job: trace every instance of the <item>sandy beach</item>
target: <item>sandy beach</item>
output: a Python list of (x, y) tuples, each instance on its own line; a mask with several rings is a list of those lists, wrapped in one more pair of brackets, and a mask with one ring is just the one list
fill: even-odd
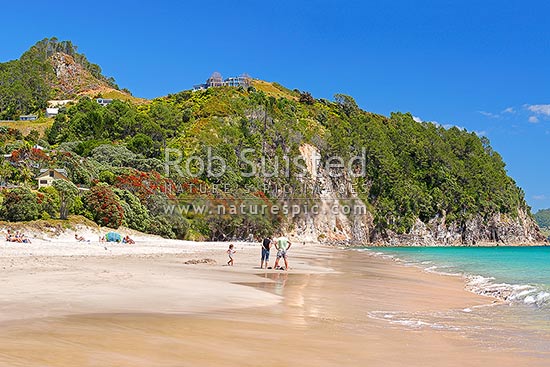
[[(225, 266), (227, 243), (198, 243), (137, 237), (137, 245), (77, 243), (69, 239), (54, 241), (37, 241), (30, 245), (2, 244), (0, 250), (0, 366), (285, 366), (289, 365), (316, 366), (547, 366), (550, 356), (499, 343), (470, 325), (470, 312), (497, 304), (496, 299), (476, 295), (464, 290), (464, 279), (434, 274), (362, 253), (301, 243), (291, 247), (289, 272), (259, 269), (259, 244), (236, 243), (235, 267)], [(440, 321), (428, 322), (430, 315), (453, 315), (453, 325)], [(210, 259), (208, 263), (190, 264), (190, 260)]]

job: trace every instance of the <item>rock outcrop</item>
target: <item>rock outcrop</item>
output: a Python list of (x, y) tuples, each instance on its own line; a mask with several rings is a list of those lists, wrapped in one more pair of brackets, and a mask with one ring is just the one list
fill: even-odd
[[(311, 192), (315, 193), (310, 203), (310, 208), (293, 217), (291, 232), (294, 237), (301, 241), (307, 241), (353, 245), (384, 246), (469, 246), (492, 245), (530, 245), (543, 243), (545, 239), (534, 220), (525, 209), (519, 207), (515, 216), (496, 213), (487, 219), (479, 215), (460, 223), (448, 223), (445, 213), (425, 223), (418, 219), (407, 234), (398, 234), (391, 231), (376, 228), (372, 214), (354, 190), (351, 179), (345, 174), (332, 176), (321, 163), (319, 150), (306, 143), (299, 149), (305, 160), (309, 175), (306, 185), (312, 188)], [(311, 205), (316, 205), (317, 210), (311, 210)]]
[(56, 52), (51, 56), (49, 60), (53, 67), (56, 75), (56, 80), (53, 87), (59, 90), (63, 95), (70, 96), (89, 90), (98, 90), (109, 87), (107, 83), (96, 78), (87, 70), (83, 66), (76, 62), (72, 56), (61, 52)]
[(418, 220), (407, 234), (401, 234), (387, 233), (385, 240), (380, 240), (381, 244), (394, 245), (423, 246), (472, 246), (495, 245), (522, 245), (537, 244), (546, 241), (534, 220), (522, 209), (518, 208), (517, 216), (513, 216), (496, 213), (490, 218), (484, 218), (479, 215), (460, 224), (445, 224), (445, 216), (434, 218), (427, 223)]

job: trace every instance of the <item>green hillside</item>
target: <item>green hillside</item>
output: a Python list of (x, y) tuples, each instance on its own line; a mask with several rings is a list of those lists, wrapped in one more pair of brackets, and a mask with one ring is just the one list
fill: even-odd
[(111, 89), (119, 90), (113, 78), (104, 77), (100, 66), (89, 61), (85, 55), (77, 52), (77, 47), (69, 41), (60, 41), (56, 38), (47, 38), (38, 42), (27, 51), (17, 60), (0, 63), (0, 120), (16, 120), (21, 114), (37, 113), (43, 111), (47, 106), (47, 101), (51, 99), (60, 99), (73, 98), (82, 92), (93, 90)]
[[(0, 176), (6, 182), (36, 189), (35, 176), (40, 168), (53, 167), (64, 168), (73, 184), (92, 188), (70, 204), (70, 213), (81, 214), (103, 225), (114, 227), (125, 224), (129, 227), (170, 237), (220, 239), (272, 233), (279, 227), (292, 225), (290, 217), (281, 213), (264, 215), (251, 213), (218, 215), (198, 210), (193, 205), (206, 202), (219, 204), (244, 203), (271, 206), (288, 199), (315, 200), (315, 196), (304, 198), (298, 189), (311, 178), (298, 177), (303, 163), (290, 160), (288, 167), (279, 167), (280, 176), (242, 174), (251, 168), (249, 162), (272, 173), (287, 157), (300, 157), (300, 148), (307, 144), (317, 148), (323, 161), (335, 155), (347, 161), (358, 155), (365, 155), (365, 166), (359, 177), (347, 177), (357, 189), (357, 193), (372, 215), (376, 232), (407, 233), (418, 218), (425, 223), (435, 217), (445, 217), (447, 222), (459, 226), (477, 215), (487, 219), (498, 212), (514, 218), (520, 209), (528, 211), (522, 191), (507, 174), (501, 156), (491, 148), (488, 139), (455, 127), (449, 129), (427, 122), (415, 122), (411, 114), (399, 112), (384, 116), (361, 110), (350, 96), (336, 95), (334, 100), (316, 99), (306, 92), (293, 91), (274, 83), (254, 81), (252, 87), (218, 87), (196, 92), (184, 91), (156, 99), (145, 105), (118, 100), (104, 107), (85, 97), (63, 110), (44, 134), (33, 132), (23, 135), (15, 129), (0, 129), (1, 153), (12, 154), (12, 159), (1, 163)], [(22, 196), (32, 212), (22, 214), (3, 205), (1, 215), (6, 220), (25, 220), (59, 216), (60, 192), (50, 188), (37, 193), (21, 188), (13, 198), (4, 190), (3, 200), (16, 208)], [(42, 87), (48, 82), (50, 70), (42, 64), (33, 68), (37, 86), (26, 85), (31, 92), (27, 101), (29, 108), (41, 105), (47, 97)], [(222, 176), (208, 175), (193, 157), (207, 159), (212, 156), (223, 157), (228, 166)], [(173, 161), (175, 151), (181, 152), (180, 173), (173, 165), (168, 176), (163, 165), (166, 155)], [(167, 204), (176, 202), (185, 208), (174, 215), (166, 212)], [(277, 186), (297, 189), (294, 196), (268, 189)], [(30, 148), (37, 143), (46, 147), (46, 153)], [(3, 78), (16, 72), (4, 65)], [(9, 108), (1, 110), (8, 115), (17, 109)]]
[(541, 209), (534, 214), (534, 217), (537, 223), (543, 232), (546, 236), (550, 236), (550, 209)]

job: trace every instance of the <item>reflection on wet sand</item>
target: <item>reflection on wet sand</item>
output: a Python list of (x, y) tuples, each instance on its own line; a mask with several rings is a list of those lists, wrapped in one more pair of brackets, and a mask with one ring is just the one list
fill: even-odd
[(477, 342), (462, 333), (449, 330), (435, 330), (429, 327), (414, 329), (390, 325), (387, 321), (368, 317), (373, 312), (427, 313), (452, 309), (488, 301), (459, 290), (457, 280), (448, 280), (420, 273), (416, 270), (392, 266), (364, 256), (343, 252), (324, 262), (341, 272), (330, 274), (296, 274), (284, 272), (268, 272), (257, 274), (266, 281), (249, 284), (255, 288), (281, 296), (282, 303), (272, 306), (227, 310), (192, 316), (152, 314), (116, 314), (82, 315), (5, 324), (0, 330), (0, 366), (133, 366), (289, 366), (419, 366), (546, 366), (550, 360), (540, 355), (528, 356), (522, 351), (480, 347)]
[(304, 290), (310, 285), (311, 275), (307, 274), (301, 275), (290, 274), (286, 272), (274, 273), (257, 274), (267, 281), (249, 285), (261, 290), (273, 293), (282, 297), (282, 306), (273, 307), (274, 312), (280, 309), (282, 319), (290, 323), (297, 325), (306, 325), (306, 316), (309, 316), (308, 312), (309, 306), (305, 301), (304, 296)]

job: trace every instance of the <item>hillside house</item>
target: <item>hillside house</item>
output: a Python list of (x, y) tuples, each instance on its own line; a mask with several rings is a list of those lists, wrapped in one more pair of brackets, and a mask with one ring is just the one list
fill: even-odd
[(65, 170), (66, 169), (41, 169), (39, 175), (35, 178), (38, 182), (38, 188), (46, 187), (50, 187), (55, 180), (61, 179), (69, 181), (69, 179)]
[(248, 75), (244, 74), (243, 75), (236, 77), (232, 77), (225, 79), (224, 84), (228, 86), (237, 87), (241, 86), (246, 87), (250, 86), (250, 78)]
[(229, 77), (224, 80), (219, 72), (215, 72), (207, 79), (206, 83), (202, 84), (194, 85), (193, 88), (194, 91), (203, 90), (207, 89), (211, 87), (217, 87), (224, 86), (237, 87), (241, 86), (245, 88), (249, 87), (251, 84), (251, 78), (249, 75), (245, 74), (235, 77)]
[(21, 115), (19, 118), (20, 121), (33, 121), (37, 120), (38, 116), (36, 115)]
[(113, 102), (113, 99), (97, 98), (96, 101), (99, 104), (104, 107)]
[(59, 112), (59, 108), (46, 108), (46, 112), (45, 116), (48, 118), (57, 116)]

